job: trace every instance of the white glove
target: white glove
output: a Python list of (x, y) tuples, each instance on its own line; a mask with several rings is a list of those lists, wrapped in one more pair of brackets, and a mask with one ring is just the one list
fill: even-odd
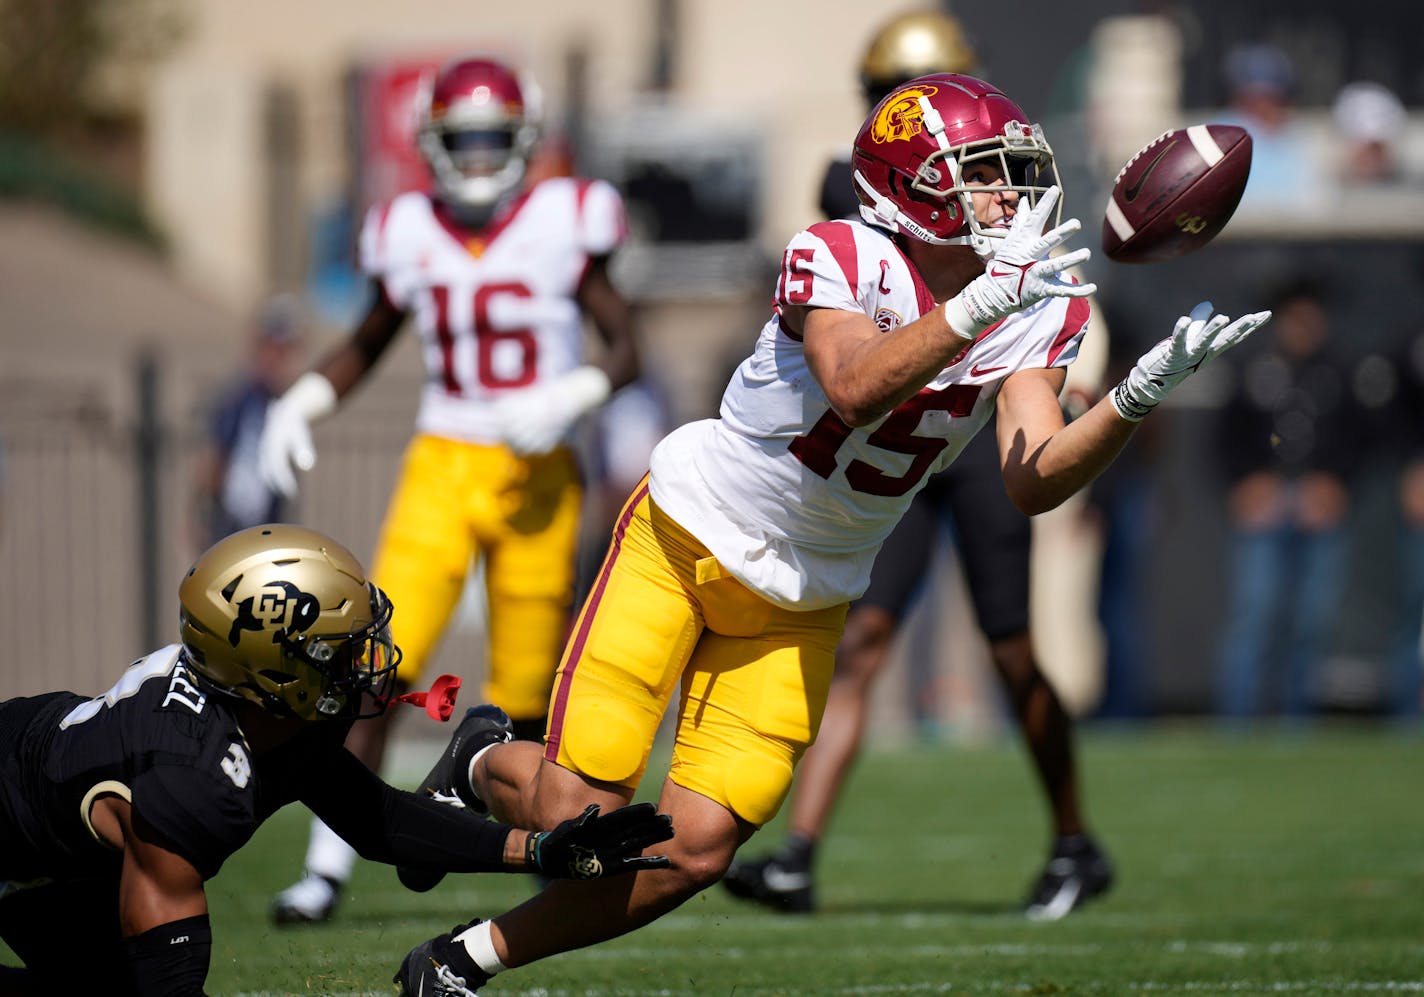
[(1062, 272), (1089, 259), (1091, 250), (1084, 248), (1049, 259), (1049, 254), (1082, 227), (1077, 219), (1070, 219), (1046, 233), (1042, 230), (1060, 196), (1060, 190), (1056, 185), (1049, 188), (1031, 210), (1016, 212), (1007, 235), (988, 263), (984, 273), (973, 280), (957, 295), (945, 303), (945, 317), (954, 332), (969, 339), (1009, 314), (1022, 310), (1048, 297), (1085, 297), (1097, 291), (1095, 284), (1076, 284), (1061, 276)]
[(494, 409), (500, 436), (515, 453), (525, 456), (547, 453), (559, 445), (576, 421), (608, 398), (611, 392), (611, 384), (605, 372), (595, 366), (582, 366), (547, 383), (509, 394), (495, 402)]
[(1140, 421), (1178, 385), (1203, 364), (1240, 342), (1271, 318), (1271, 311), (1252, 313), (1233, 321), (1226, 315), (1214, 315), (1211, 302), (1201, 302), (1187, 315), (1178, 320), (1171, 336), (1161, 341), (1141, 357), (1131, 371), (1113, 390), (1110, 397), (1114, 408), (1123, 419), (1134, 422)]
[(311, 424), (335, 410), (337, 401), (335, 389), (326, 377), (314, 371), (305, 373), (279, 398), (269, 403), (259, 442), (259, 470), (265, 484), (289, 498), (296, 496), (298, 486), (293, 466), (308, 472), (315, 464), (315, 452), (310, 429)]

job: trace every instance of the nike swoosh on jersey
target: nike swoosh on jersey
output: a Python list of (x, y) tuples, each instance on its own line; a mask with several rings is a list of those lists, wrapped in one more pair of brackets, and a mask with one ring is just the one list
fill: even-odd
[(1124, 200), (1130, 203), (1138, 196), (1145, 182), (1161, 160), (1175, 144), (1174, 139), (1158, 153), (1136, 180), (1124, 193)]
[(1006, 369), (1007, 365), (1002, 365), (990, 367), (981, 367), (976, 364), (970, 367), (970, 376), (982, 376)]

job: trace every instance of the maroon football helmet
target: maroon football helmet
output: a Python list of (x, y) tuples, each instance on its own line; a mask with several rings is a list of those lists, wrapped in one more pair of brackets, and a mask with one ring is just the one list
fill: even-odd
[(995, 87), (977, 78), (956, 74), (934, 74), (913, 79), (895, 88), (872, 110), (855, 139), (852, 162), (857, 195), (862, 204), (862, 216), (868, 223), (936, 245), (969, 244), (985, 259), (993, 253), (993, 239), (1004, 237), (1006, 230), (981, 227), (974, 213), (969, 193), (984, 188), (964, 186), (962, 179), (967, 164), (988, 159), (1001, 169), (1006, 181), (1002, 189), (1017, 191), (1032, 204), (1050, 186), (1059, 182), (1053, 156), (1040, 125), (1030, 123), (1021, 108)]
[(537, 88), (497, 61), (486, 58), (466, 58), (449, 63), (434, 77), (422, 102), (418, 145), (432, 172), (439, 195), (456, 206), (486, 207), (518, 188), (539, 135), (539, 104)]

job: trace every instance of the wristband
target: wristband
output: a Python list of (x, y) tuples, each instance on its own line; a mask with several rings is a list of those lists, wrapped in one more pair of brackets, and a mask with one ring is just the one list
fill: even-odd
[(1133, 393), (1128, 383), (1128, 379), (1125, 378), (1115, 386), (1110, 395), (1111, 403), (1120, 417), (1127, 421), (1136, 423), (1142, 421), (1149, 412), (1155, 407), (1155, 403), (1147, 404), (1140, 401)]
[(965, 339), (972, 341), (985, 329), (993, 323), (993, 319), (981, 322), (971, 317), (969, 310), (966, 306), (964, 291), (945, 302), (943, 307), (945, 318), (952, 333)]

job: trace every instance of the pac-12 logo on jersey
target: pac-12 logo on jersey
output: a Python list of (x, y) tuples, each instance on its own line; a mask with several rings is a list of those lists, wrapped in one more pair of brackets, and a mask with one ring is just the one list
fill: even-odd
[(237, 614), (228, 636), (229, 643), (236, 648), (243, 630), (259, 631), (271, 628), (279, 629), (288, 635), (302, 633), (311, 627), (319, 615), (320, 606), (316, 597), (299, 589), (290, 583), (282, 581), (273, 581), (255, 595), (237, 603)]
[(881, 332), (888, 332), (900, 326), (903, 318), (895, 311), (887, 307), (880, 307), (874, 315), (874, 322)]

